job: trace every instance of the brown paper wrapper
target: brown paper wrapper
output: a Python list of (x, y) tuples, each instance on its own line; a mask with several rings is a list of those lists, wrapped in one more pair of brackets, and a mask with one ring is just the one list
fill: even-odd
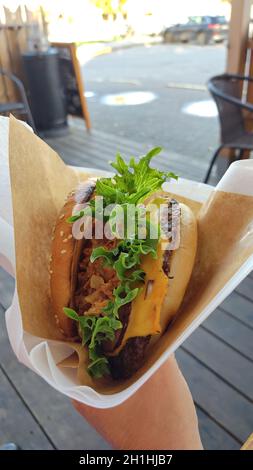
[[(79, 181), (89, 177), (68, 167), (50, 147), (11, 116), (9, 134), (9, 153), (13, 208), (16, 258), (16, 280), (24, 330), (33, 335), (43, 338), (64, 341), (55, 323), (50, 300), (49, 277), (49, 261), (51, 253), (51, 245), (52, 231), (59, 212), (68, 193), (77, 186)], [(175, 196), (177, 200), (184, 202), (189, 205), (198, 217), (198, 248), (194, 271), (181, 308), (174, 323), (149, 353), (144, 365), (131, 379), (117, 382), (110, 379), (93, 381), (86, 371), (87, 359), (87, 350), (77, 343), (68, 343), (76, 352), (61, 363), (61, 367), (76, 367), (79, 384), (91, 386), (100, 393), (109, 394), (118, 392), (126, 388), (140, 377), (186, 330), (238, 270), (253, 252), (253, 197), (236, 194), (213, 191), (209, 201), (203, 205), (185, 197)]]

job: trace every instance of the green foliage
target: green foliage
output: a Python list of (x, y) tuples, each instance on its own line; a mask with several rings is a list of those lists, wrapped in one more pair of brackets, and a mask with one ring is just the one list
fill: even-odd
[(118, 0), (118, 4), (115, 9), (115, 1), (111, 0), (91, 0), (92, 3), (98, 8), (102, 10), (103, 14), (110, 15), (114, 15), (118, 13), (120, 11), (122, 11), (123, 7), (127, 2), (127, 0)]

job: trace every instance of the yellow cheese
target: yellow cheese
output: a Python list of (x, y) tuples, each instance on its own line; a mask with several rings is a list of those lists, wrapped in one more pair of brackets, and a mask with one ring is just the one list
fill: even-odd
[[(122, 341), (119, 347), (113, 351), (112, 355), (117, 355), (124, 346), (128, 339), (135, 337), (142, 337), (159, 334), (161, 331), (160, 319), (161, 313), (161, 309), (167, 290), (169, 280), (162, 268), (163, 262), (163, 257), (164, 253), (162, 249), (163, 240), (158, 241), (157, 253), (157, 257), (155, 260), (150, 254), (143, 257), (140, 268), (146, 273), (145, 278), (145, 284), (139, 285), (142, 289), (137, 298), (132, 301), (131, 310), (127, 328)], [(168, 200), (163, 195), (159, 196), (155, 192), (153, 200), (151, 197), (147, 203), (153, 205), (153, 211), (151, 205), (149, 208), (150, 215), (151, 213), (163, 204), (168, 204)], [(147, 292), (148, 284), (152, 280), (152, 289), (149, 293)]]
[[(117, 355), (124, 346), (128, 339), (138, 336), (145, 336), (157, 334), (161, 332), (160, 321), (160, 314), (163, 301), (166, 294), (169, 281), (162, 268), (163, 260), (162, 243), (159, 241), (157, 252), (157, 257), (155, 260), (150, 254), (143, 257), (143, 260), (141, 264), (141, 269), (146, 273), (144, 286), (142, 284), (142, 290), (139, 294), (136, 299), (133, 300), (129, 321), (122, 343), (113, 353), (113, 355)], [(153, 281), (152, 290), (149, 294), (146, 293), (149, 281)]]

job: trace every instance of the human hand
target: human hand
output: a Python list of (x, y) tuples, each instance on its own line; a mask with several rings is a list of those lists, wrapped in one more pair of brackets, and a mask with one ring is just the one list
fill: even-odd
[(110, 409), (97, 409), (74, 401), (73, 403), (78, 412), (116, 449), (132, 450), (137, 449), (159, 449), (186, 450), (190, 449), (201, 450), (202, 446), (199, 433), (196, 412), (192, 397), (186, 382), (177, 364), (175, 357), (171, 356), (166, 362), (135, 394), (122, 404)]

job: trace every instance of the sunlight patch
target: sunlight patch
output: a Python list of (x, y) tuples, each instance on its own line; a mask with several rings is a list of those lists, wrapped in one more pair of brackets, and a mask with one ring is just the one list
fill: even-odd
[(84, 95), (85, 95), (86, 98), (91, 98), (95, 96), (95, 93), (91, 91), (85, 91)]
[(200, 117), (205, 117), (210, 118), (217, 117), (218, 113), (216, 105), (214, 101), (210, 100), (203, 100), (201, 101), (188, 103), (182, 108), (182, 112), (186, 114), (188, 114)]
[(126, 106), (139, 105), (151, 102), (157, 99), (157, 95), (151, 92), (122, 92), (124, 93), (106, 95), (101, 98), (101, 102), (104, 104), (111, 106)]

